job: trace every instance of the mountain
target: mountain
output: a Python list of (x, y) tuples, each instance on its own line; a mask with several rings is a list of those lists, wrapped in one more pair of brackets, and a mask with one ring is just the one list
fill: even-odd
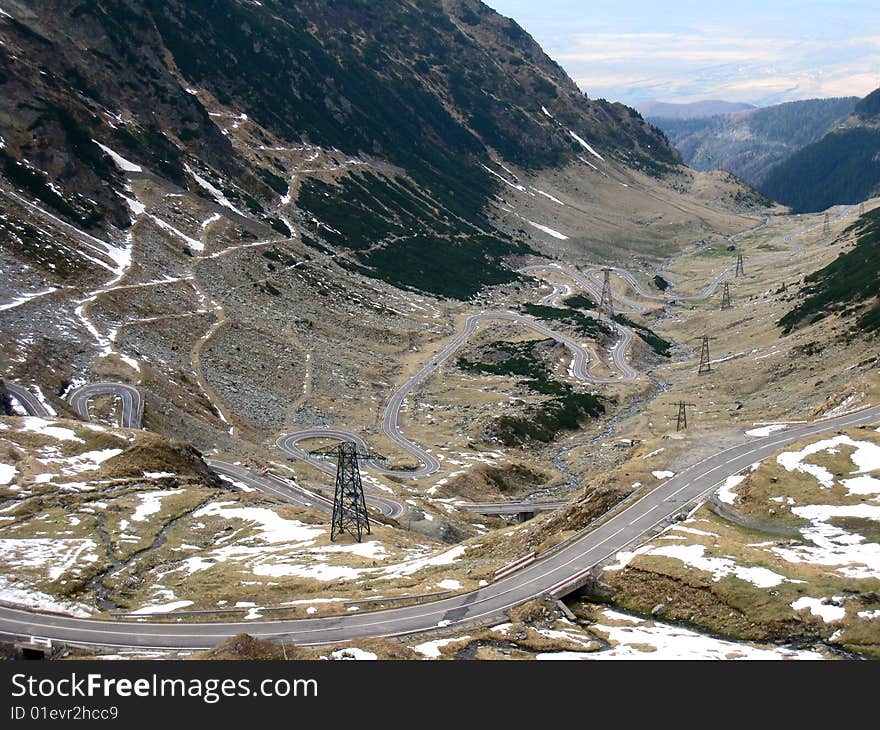
[[(313, 234), (352, 252), (353, 266), (398, 284), (456, 296), (469, 296), (484, 283), (499, 283), (516, 278), (497, 261), (530, 248), (493, 228), (484, 209), (504, 184), (484, 164), (497, 157), (524, 170), (560, 167), (586, 153), (585, 145), (631, 169), (658, 176), (675, 173), (681, 160), (664, 136), (623, 105), (589, 100), (521, 27), (474, 0), (372, 3), (359, 0), (305, 0), (301, 2), (233, 0), (49, 0), (39, 6), (13, 0), (0, 20), (4, 44), (0, 73), (6, 110), (0, 118), (3, 175), (67, 222), (91, 232), (129, 226), (125, 181), (110, 152), (188, 191), (217, 199), (212, 189), (257, 225), (289, 236), (290, 228), (272, 209), (290, 188), (280, 163), (236, 148), (215, 122), (226, 113), (258, 126), (264, 142), (298, 143), (338, 150), (341, 157), (384, 161), (385, 172), (301, 182), (296, 203)], [(19, 243), (18, 252), (25, 257), (41, 246)], [(425, 276), (433, 267), (441, 276)]]
[(412, 354), (438, 346), (464, 318), (482, 310), (509, 309), (537, 282), (518, 270), (553, 258), (574, 264), (658, 262), (695, 241), (713, 241), (753, 227), (767, 215), (761, 199), (728, 175), (687, 169), (665, 136), (626, 106), (590, 100), (519, 26), (474, 0), (297, 0), (41, 0), (3, 0), (0, 18), (0, 265), (0, 366), (4, 379), (37, 388), (56, 411), (73, 416), (67, 398), (73, 385), (97, 381), (136, 382), (146, 395), (146, 427), (204, 449), (241, 453), (242, 441), (261, 449), (288, 426), (351, 422), (353, 403), (383, 402)]
[(682, 120), (700, 119), (754, 109), (757, 107), (747, 103), (706, 100), (698, 102), (686, 103), (667, 103), (656, 101), (641, 102), (638, 106), (640, 113), (646, 118), (654, 118)]
[(880, 89), (877, 89), (859, 102), (854, 111), (854, 115), (863, 122), (876, 125), (880, 119)]
[(858, 98), (822, 99), (786, 103), (775, 106), (701, 118), (668, 118), (652, 115), (648, 118), (653, 124), (663, 130), (682, 155), (687, 164), (698, 170), (724, 169), (753, 185), (760, 185), (771, 169), (804, 147), (818, 140), (831, 129), (845, 121), (854, 111)]
[(814, 212), (824, 210), (834, 205), (858, 203), (880, 193), (880, 94), (878, 89), (856, 105), (851, 116), (817, 141), (805, 147), (772, 169), (758, 187), (765, 195), (793, 208), (797, 212)]

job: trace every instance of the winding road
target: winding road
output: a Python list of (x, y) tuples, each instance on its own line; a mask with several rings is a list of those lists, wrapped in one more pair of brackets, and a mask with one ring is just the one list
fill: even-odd
[(42, 613), (28, 609), (0, 606), (0, 633), (10, 636), (43, 638), (77, 645), (163, 649), (204, 649), (244, 632), (261, 639), (283, 640), (303, 645), (345, 642), (367, 637), (394, 637), (442, 629), (450, 633), (468, 626), (504, 620), (507, 610), (530, 599), (546, 595), (561, 596), (578, 587), (580, 579), (595, 566), (650, 534), (653, 530), (685, 509), (688, 505), (713, 491), (726, 479), (788, 445), (811, 436), (880, 422), (880, 405), (859, 412), (789, 429), (724, 450), (686, 469), (593, 529), (579, 534), (548, 556), (480, 589), (433, 602), (400, 608), (320, 618), (219, 623), (180, 623), (103, 621)]
[(16, 400), (27, 413), (31, 416), (43, 418), (49, 418), (51, 415), (46, 407), (30, 391), (23, 387), (9, 381), (3, 380), (2, 383), (9, 395)]
[(118, 399), (122, 405), (121, 422), (121, 427), (131, 429), (141, 429), (143, 417), (143, 397), (137, 388), (126, 384), (113, 382), (100, 382), (82, 386), (71, 393), (68, 399), (71, 406), (80, 418), (86, 421), (91, 421), (89, 403), (93, 398), (101, 396), (112, 396)]
[[(594, 527), (588, 527), (524, 567), (477, 590), (423, 604), (378, 611), (319, 618), (219, 623), (126, 622), (86, 619), (0, 605), (0, 633), (15, 637), (35, 637), (78, 645), (162, 649), (204, 649), (244, 632), (260, 638), (310, 645), (352, 641), (360, 638), (401, 636), (442, 629), (451, 633), (467, 626), (503, 620), (509, 609), (530, 599), (547, 595), (559, 598), (576, 589), (589, 572), (616, 553), (646, 538), (657, 528), (718, 488), (726, 479), (767, 458), (780, 449), (807, 438), (852, 427), (874, 425), (880, 422), (880, 406), (873, 406), (860, 411), (788, 429), (729, 448), (693, 464)], [(440, 469), (439, 461), (427, 451), (403, 437), (399, 428), (399, 412), (407, 396), (458, 350), (484, 320), (504, 320), (522, 324), (567, 346), (573, 353), (572, 375), (586, 382), (629, 382), (638, 375), (620, 366), (630, 345), (625, 328), (615, 350), (615, 361), (621, 369), (620, 378), (598, 378), (590, 373), (591, 356), (583, 345), (532, 320), (511, 312), (487, 312), (470, 317), (463, 331), (392, 396), (383, 419), (383, 432), (423, 464), (419, 469), (407, 472), (383, 470), (379, 465), (369, 465), (381, 474), (414, 478), (431, 475)], [(139, 428), (144, 407), (139, 392), (130, 386), (101, 382), (73, 392), (70, 403), (81, 417), (89, 419), (88, 400), (99, 395), (114, 395), (123, 401), (123, 422)], [(271, 491), (288, 500), (304, 505), (318, 496), (280, 480), (256, 475), (235, 465), (213, 461), (210, 467), (263, 491)], [(308, 438), (350, 439), (366, 447), (362, 439), (345, 431), (322, 429), (281, 436), (277, 445), (299, 459), (305, 455), (297, 443)], [(563, 273), (595, 295), (596, 281), (555, 266), (540, 266)], [(616, 296), (631, 312), (642, 306)], [(704, 298), (712, 294), (709, 286), (693, 298)], [(639, 292), (635, 277), (626, 280)]]
[[(614, 364), (621, 374), (617, 377), (603, 377), (591, 373), (592, 364), (600, 359), (592, 344), (584, 344), (555, 331), (538, 321), (513, 312), (496, 311), (471, 315), (460, 333), (392, 395), (384, 411), (381, 426), (383, 434), (420, 462), (420, 466), (412, 470), (391, 470), (370, 461), (366, 466), (377, 474), (405, 479), (417, 479), (430, 476), (440, 471), (441, 465), (438, 459), (426, 449), (403, 436), (400, 429), (400, 412), (408, 396), (430, 377), (462, 347), (482, 323), (490, 321), (507, 321), (524, 326), (567, 347), (573, 355), (571, 374), (584, 383), (601, 384), (634, 382), (639, 376), (626, 360), (634, 337), (629, 330), (615, 325), (621, 337), (611, 350)], [(297, 445), (302, 441), (323, 438), (352, 441), (365, 450), (370, 450), (363, 438), (351, 432), (338, 429), (310, 429), (280, 436), (276, 442), (277, 446), (294, 458), (306, 459), (306, 452)]]

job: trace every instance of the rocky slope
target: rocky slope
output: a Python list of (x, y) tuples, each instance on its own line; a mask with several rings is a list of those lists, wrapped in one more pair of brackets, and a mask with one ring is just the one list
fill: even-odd
[[(491, 227), (484, 214), (486, 203), (503, 184), (481, 165), (495, 155), (526, 169), (559, 167), (585, 151), (571, 131), (625, 165), (657, 175), (672, 173), (681, 160), (661, 135), (627, 107), (588, 99), (520, 27), (473, 0), (421, 3), (304, 2), (120, 2), (56, 0), (38, 5), (9, 1), (0, 22), (4, 52), (0, 57), (0, 83), (8, 103), (0, 122), (3, 176), (69, 223), (91, 231), (127, 228), (126, 185), (109, 149), (168, 182), (218, 202), (287, 236), (291, 228), (275, 214), (278, 198), (289, 195), (288, 169), (270, 154), (253, 155), (236, 148), (217, 121), (224, 116), (255, 123), (257, 141), (266, 149), (305, 143), (339, 151), (346, 157), (371, 157), (389, 165), (380, 179), (357, 177), (340, 187), (330, 180), (329, 194), (344, 199), (349, 207), (331, 220), (323, 220), (326, 187), (305, 185), (301, 210), (340, 232), (333, 244), (355, 249), (393, 249), (356, 255), (368, 271), (398, 284), (426, 286), (415, 264), (396, 266), (399, 256), (437, 265), (450, 258), (484, 273), (487, 284), (511, 279), (492, 261), (527, 249)], [(436, 286), (443, 293), (459, 296), (472, 293), (478, 281), (466, 287)], [(40, 266), (46, 265), (25, 242), (16, 252)], [(425, 230), (423, 237), (407, 236), (411, 229)]]

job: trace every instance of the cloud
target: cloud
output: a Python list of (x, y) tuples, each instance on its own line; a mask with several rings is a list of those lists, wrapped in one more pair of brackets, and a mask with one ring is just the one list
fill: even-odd
[(487, 0), (489, 4), (521, 23), (591, 96), (633, 103), (653, 97), (673, 101), (719, 98), (762, 104), (817, 96), (864, 95), (880, 85), (880, 21), (875, 0), (740, 0), (724, 3), (707, 3), (703, 0), (631, 0), (615, 3), (585, 3), (579, 0)]
[(689, 101), (708, 98), (717, 98), (761, 104), (820, 96), (864, 95), (880, 85), (880, 38), (874, 35), (835, 40), (818, 38), (798, 39), (764, 36), (740, 37), (721, 34), (716, 28), (682, 33), (578, 33), (561, 40), (553, 55), (589, 95), (632, 103), (655, 98), (671, 101)]

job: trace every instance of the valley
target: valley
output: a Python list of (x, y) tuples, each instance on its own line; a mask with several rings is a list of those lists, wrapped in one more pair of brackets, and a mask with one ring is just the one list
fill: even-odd
[[(334, 16), (318, 3), (58, 3), (53, 15), (7, 0), (0, 15), (1, 81), (10, 103), (0, 119), (0, 542), (0, 632), (2, 640), (49, 640), (61, 656), (188, 657), (324, 657), (342, 653), (397, 658), (612, 658), (669, 652), (676, 642), (698, 656), (804, 658), (876, 655), (880, 645), (876, 519), (880, 465), (875, 458), (880, 399), (875, 242), (880, 197), (802, 215), (774, 203), (726, 172), (690, 170), (661, 133), (626, 106), (588, 98), (520, 27), (472, 0), (352, 5)], [(311, 453), (343, 442), (358, 448), (369, 530), (362, 540), (331, 532), (337, 464)]]

